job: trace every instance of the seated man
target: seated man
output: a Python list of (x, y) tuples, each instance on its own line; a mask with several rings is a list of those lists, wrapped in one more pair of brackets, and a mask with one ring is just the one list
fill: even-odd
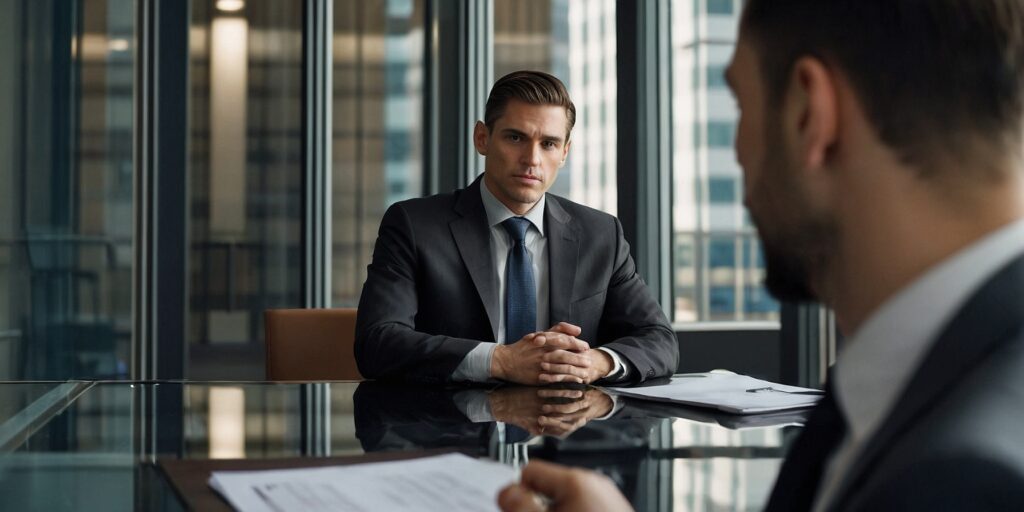
[(563, 84), (550, 74), (523, 71), (504, 76), (494, 86), (487, 101), (484, 122), (476, 123), (473, 141), (478, 152), (485, 157), (485, 173), (466, 188), (451, 193), (395, 203), (384, 215), (360, 300), (356, 330), (355, 354), (360, 373), (371, 379), (404, 379), (428, 382), (502, 380), (531, 385), (559, 382), (589, 383), (599, 380), (634, 383), (673, 373), (678, 364), (677, 340), (662, 310), (638, 275), (617, 218), (547, 193), (567, 155), (576, 111)]

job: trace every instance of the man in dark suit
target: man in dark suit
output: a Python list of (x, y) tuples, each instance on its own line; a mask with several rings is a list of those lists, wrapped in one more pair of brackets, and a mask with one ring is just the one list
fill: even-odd
[[(726, 76), (742, 111), (735, 146), (745, 176), (746, 204), (762, 238), (767, 264), (766, 284), (777, 298), (795, 301), (817, 299), (832, 307), (846, 340), (826, 385), (826, 392), (784, 463), (768, 505), (768, 510), (1024, 510), (1024, 139), (1024, 0), (747, 0), (738, 45)], [(604, 510), (627, 507), (600, 476), (542, 464), (524, 470), (521, 485), (508, 488), (500, 500), (506, 510), (535, 510), (534, 491), (552, 496), (555, 510)]]
[(560, 382), (636, 382), (673, 373), (677, 366), (678, 344), (663, 311), (637, 274), (619, 223), (614, 217), (547, 193), (567, 155), (576, 111), (561, 81), (542, 72), (515, 72), (495, 83), (486, 105), (485, 120), (475, 126), (474, 145), (485, 158), (484, 174), (466, 188), (453, 193), (395, 203), (384, 216), (359, 304), (355, 353), (360, 372), (368, 378), (417, 380), (426, 382), (503, 380), (532, 385)]

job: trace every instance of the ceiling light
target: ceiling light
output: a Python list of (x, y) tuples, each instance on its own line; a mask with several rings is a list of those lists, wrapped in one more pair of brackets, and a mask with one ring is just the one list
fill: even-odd
[(116, 52), (123, 52), (129, 50), (130, 44), (127, 39), (119, 39), (110, 39), (108, 42), (108, 47), (109, 51)]
[(217, 9), (224, 12), (236, 12), (240, 11), (244, 8), (245, 4), (244, 0), (218, 0), (216, 4)]

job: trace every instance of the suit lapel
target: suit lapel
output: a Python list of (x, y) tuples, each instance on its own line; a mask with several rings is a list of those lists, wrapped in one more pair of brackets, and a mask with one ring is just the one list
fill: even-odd
[(547, 195), (545, 217), (549, 263), (549, 298), (550, 322), (554, 324), (563, 321), (569, 321), (572, 296), (579, 255), (579, 237), (571, 222), (572, 218), (561, 206), (555, 196)]
[(784, 460), (766, 508), (766, 512), (774, 512), (811, 510), (815, 498), (820, 492), (820, 483), (825, 471), (828, 457), (832, 454), (846, 432), (846, 426), (835, 400), (831, 376), (826, 383), (826, 394), (813, 411), (807, 421), (805, 427), (793, 444)]
[(455, 211), (461, 216), (450, 223), (450, 230), (461, 257), (487, 313), (491, 327), (492, 335), (496, 335), (498, 329), (500, 301), (498, 295), (498, 283), (494, 260), (491, 254), (490, 233), (486, 215), (480, 194), (481, 179), (479, 176), (473, 183), (461, 192), (455, 206)]
[(1024, 309), (1024, 255), (1012, 262), (994, 275), (970, 298), (944, 330), (914, 375), (890, 414), (857, 459), (838, 490), (833, 504), (845, 504), (853, 491), (860, 488), (877, 462), (914, 424), (916, 419), (933, 407), (952, 390), (963, 376), (1001, 346), (1021, 324), (1021, 313)]

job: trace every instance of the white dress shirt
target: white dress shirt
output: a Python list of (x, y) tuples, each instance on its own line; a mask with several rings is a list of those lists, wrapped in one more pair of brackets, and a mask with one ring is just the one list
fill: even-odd
[[(509, 249), (512, 245), (511, 238), (501, 223), (516, 215), (497, 199), (490, 191), (485, 183), (481, 182), (480, 187), (482, 200), (490, 228), (490, 248), (497, 272), (499, 300), (499, 319), (493, 335), (497, 343), (482, 343), (470, 351), (453, 373), (453, 380), (484, 382), (491, 378), (490, 371), (491, 360), (497, 344), (513, 343), (519, 340), (505, 340), (505, 272)], [(546, 204), (546, 195), (542, 195), (540, 200), (522, 217), (530, 221), (525, 238), (526, 247), (531, 257), (536, 295), (536, 331), (544, 331), (553, 325), (549, 323), (549, 270), (546, 237), (544, 231), (544, 215)], [(613, 375), (629, 367), (624, 366), (618, 354), (609, 349), (599, 348), (613, 358), (613, 368), (607, 375)], [(624, 373), (617, 378), (625, 378)]]
[(839, 356), (832, 375), (837, 403), (847, 425), (846, 435), (828, 463), (821, 490), (816, 498), (814, 510), (823, 510), (830, 504), (851, 466), (892, 408), (941, 331), (964, 304), (990, 277), (1016, 257), (1024, 253), (1024, 218), (995, 231), (928, 270), (924, 275), (905, 287), (879, 307), (848, 341)]

